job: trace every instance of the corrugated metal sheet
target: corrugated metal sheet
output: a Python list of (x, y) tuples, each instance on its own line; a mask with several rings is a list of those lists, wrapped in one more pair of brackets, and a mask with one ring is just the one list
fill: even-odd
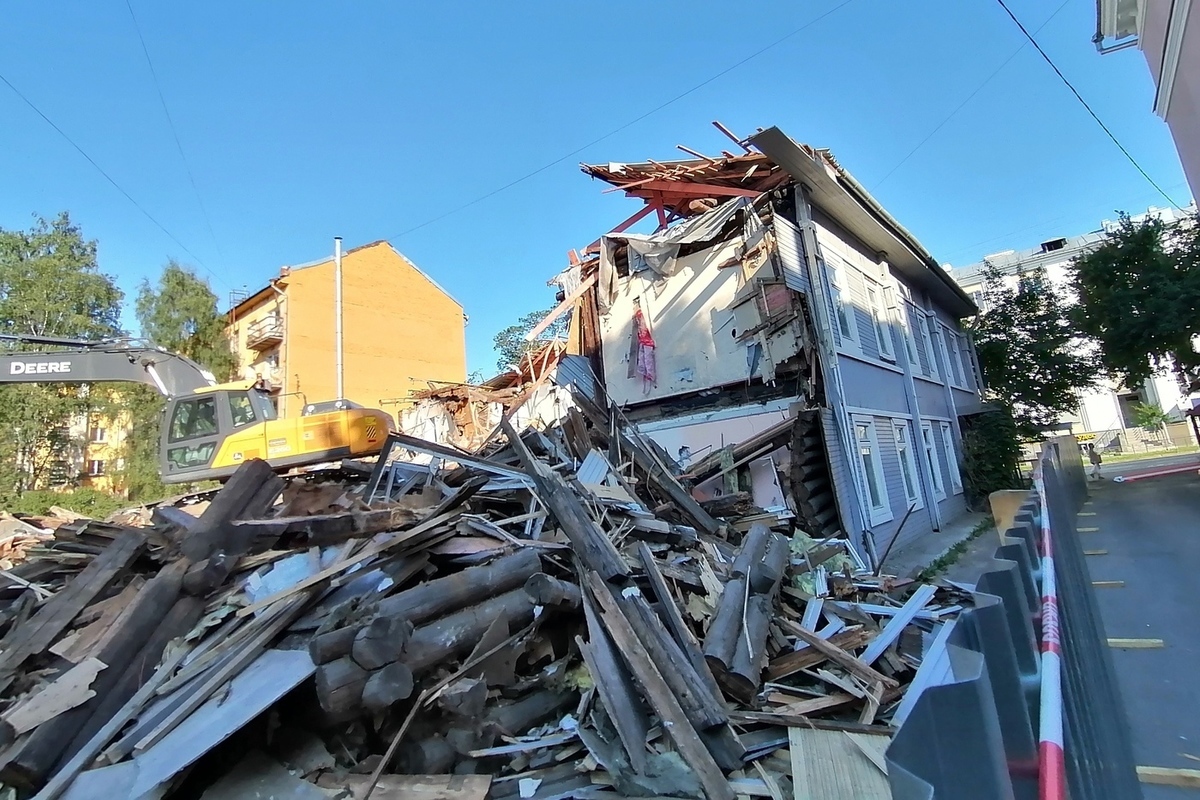
[(779, 256), (785, 282), (790, 289), (809, 296), (811, 290), (804, 265), (804, 249), (800, 229), (781, 215), (776, 215), (774, 221)]
[(580, 355), (564, 355), (559, 362), (553, 380), (559, 386), (568, 387), (600, 408), (604, 408), (607, 404), (603, 399), (604, 395), (597, 381), (588, 358)]

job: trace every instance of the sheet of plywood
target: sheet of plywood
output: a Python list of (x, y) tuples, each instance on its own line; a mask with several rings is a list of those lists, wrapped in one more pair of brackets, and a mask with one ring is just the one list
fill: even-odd
[[(789, 729), (789, 741), (793, 774), (794, 800), (843, 800), (848, 797), (857, 800), (890, 800), (891, 794), (887, 778), (863, 751), (862, 747), (874, 747), (873, 743), (860, 744), (841, 731), (794, 727)], [(885, 748), (887, 737), (875, 737), (883, 740)]]

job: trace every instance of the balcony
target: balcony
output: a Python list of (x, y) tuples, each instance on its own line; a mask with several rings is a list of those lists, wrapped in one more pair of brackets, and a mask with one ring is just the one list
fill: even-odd
[(247, 330), (247, 347), (254, 350), (261, 351), (281, 343), (283, 339), (283, 319), (277, 315), (269, 315), (250, 324)]

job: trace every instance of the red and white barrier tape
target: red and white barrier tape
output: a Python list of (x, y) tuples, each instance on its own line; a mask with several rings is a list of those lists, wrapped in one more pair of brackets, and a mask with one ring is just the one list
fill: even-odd
[(1061, 643), (1058, 602), (1048, 504), (1040, 462), (1034, 472), (1034, 483), (1039, 499), (1042, 586), (1041, 613), (1042, 634), (1041, 643), (1041, 676), (1039, 742), (1039, 800), (1066, 800), (1065, 762), (1061, 673)]

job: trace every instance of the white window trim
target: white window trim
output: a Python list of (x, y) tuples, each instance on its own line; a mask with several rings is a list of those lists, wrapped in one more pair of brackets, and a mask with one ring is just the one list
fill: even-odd
[[(830, 299), (833, 313), (833, 325), (837, 332), (841, 347), (849, 351), (861, 353), (856, 315), (850, 296), (848, 282), (844, 266), (836, 255), (828, 256), (824, 260), (827, 272), (829, 285), (832, 295)], [(848, 333), (841, 328), (841, 309), (845, 310), (849, 329)]]
[[(928, 475), (935, 501), (941, 501), (946, 499), (945, 484), (940, 462), (943, 456), (939, 452), (933, 432), (933, 424), (928, 421), (921, 421), (922, 445), (926, 456), (925, 461), (929, 471)], [(925, 433), (929, 433), (926, 439)]]
[[(862, 489), (862, 504), (872, 525), (879, 525), (890, 521), (894, 518), (891, 509), (885, 474), (883, 468), (875, 418), (863, 415), (853, 415), (851, 418), (853, 430), (853, 441), (855, 452), (856, 471), (860, 474)], [(872, 461), (874, 477), (879, 490), (881, 506), (874, 506), (871, 501), (868, 479), (858, 437), (858, 425), (863, 425), (867, 427), (868, 442), (872, 451)]]
[(880, 359), (892, 362), (896, 360), (894, 344), (890, 332), (890, 316), (887, 312), (887, 305), (883, 286), (867, 277), (864, 282), (869, 307), (869, 312), (872, 319)]
[[(957, 388), (966, 390), (967, 372), (962, 353), (962, 341), (963, 335), (944, 323), (940, 323), (945, 343), (948, 350), (947, 356), (951, 366), (950, 384)], [(957, 372), (952, 368), (957, 365)]]
[(898, 305), (898, 312), (900, 317), (907, 355), (913, 372), (915, 373), (921, 370), (919, 351), (917, 347), (915, 335), (912, 325), (910, 313), (914, 308), (910, 302), (902, 299)]
[[(901, 481), (904, 487), (907, 505), (911, 508), (920, 509), (924, 507), (918, 466), (915, 457), (915, 445), (912, 435), (910, 423), (906, 420), (893, 420), (893, 429), (896, 441), (897, 454), (901, 470)], [(908, 483), (904, 481), (904, 471), (906, 464), (913, 486), (910, 495)]]
[(940, 366), (932, 337), (927, 313), (922, 309), (918, 308), (917, 320), (927, 357), (928, 367), (925, 377), (940, 383), (942, 379)]
[(947, 469), (950, 476), (952, 489), (954, 494), (963, 494), (963, 484), (953, 440), (951, 426), (946, 422), (941, 422), (940, 426), (942, 434), (942, 440)]

